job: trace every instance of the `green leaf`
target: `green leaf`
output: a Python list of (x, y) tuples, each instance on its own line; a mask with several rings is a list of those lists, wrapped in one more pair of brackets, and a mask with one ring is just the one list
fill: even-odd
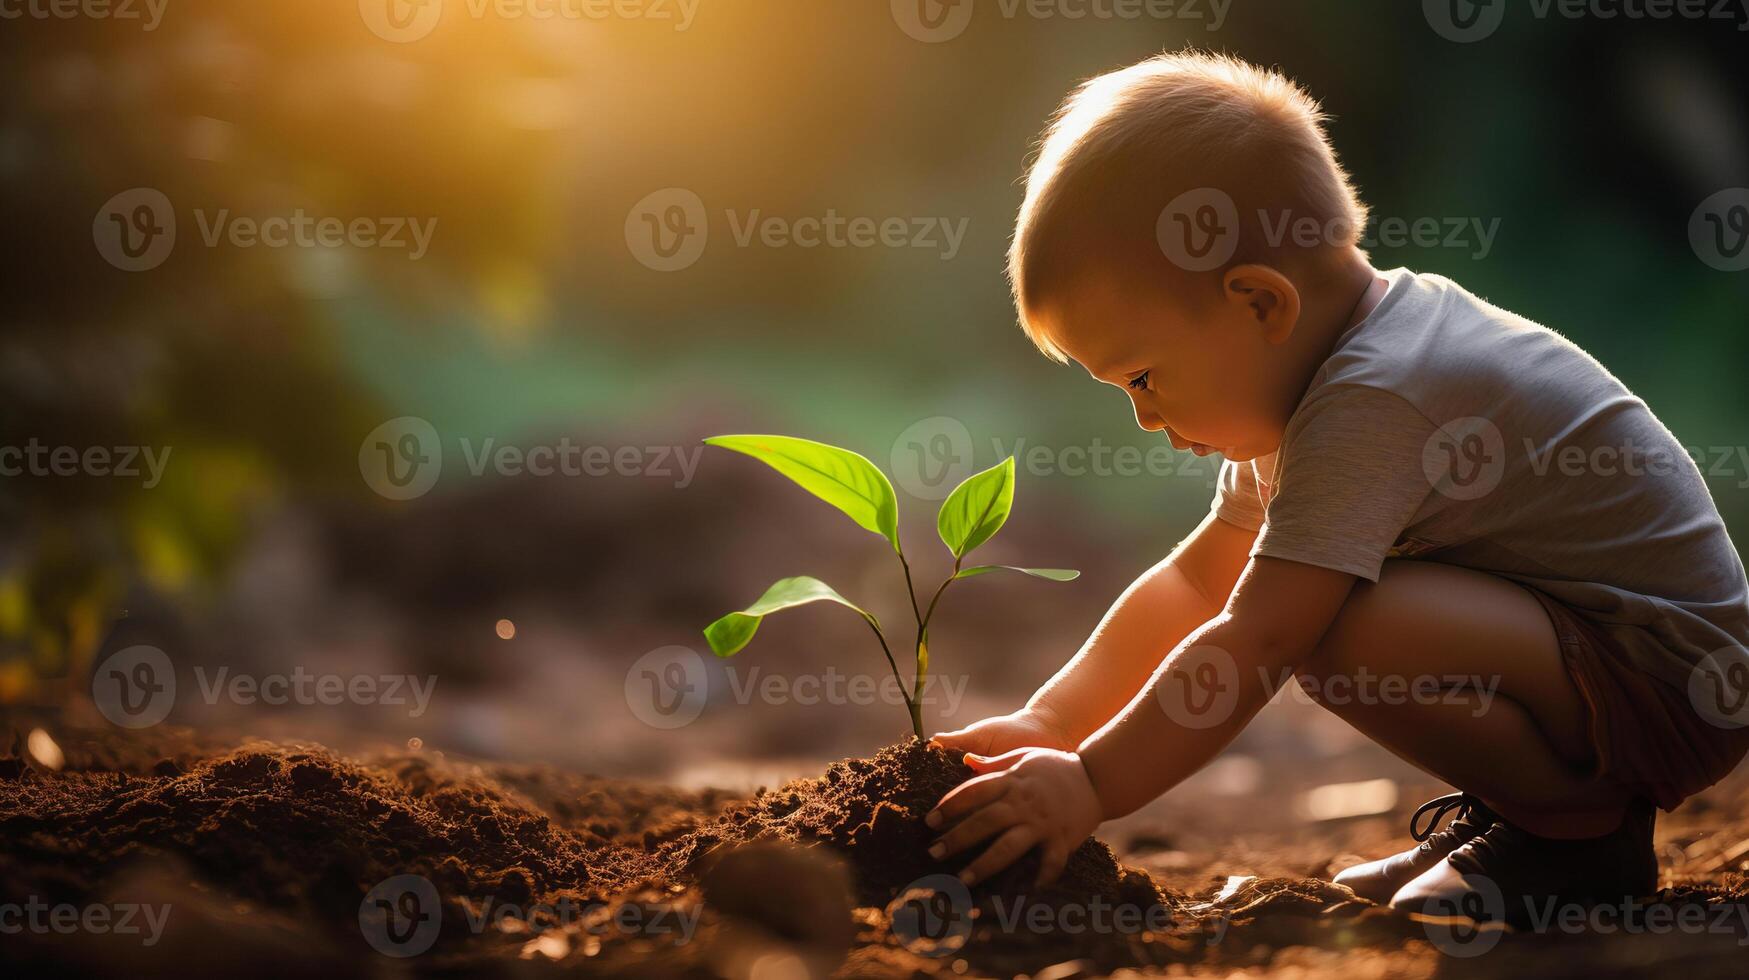
[(990, 469), (969, 477), (956, 488), (943, 503), (938, 515), (938, 530), (943, 541), (956, 558), (962, 557), (992, 537), (1004, 524), (1012, 509), (1015, 475), (1015, 459), (1011, 456)]
[(835, 602), (856, 611), (878, 630), (879, 626), (874, 616), (848, 601), (827, 584), (813, 577), (799, 576), (778, 580), (755, 602), (742, 611), (730, 613), (714, 622), (703, 631), (717, 657), (731, 657), (751, 642), (764, 616), (797, 606), (822, 600)]
[(1039, 578), (1060, 582), (1069, 582), (1079, 577), (1079, 571), (1071, 569), (1046, 569), (999, 565), (982, 565), (962, 569), (955, 577), (963, 579), (993, 571), (1002, 570), (1012, 571)]
[(835, 506), (864, 528), (887, 538), (898, 553), (900, 548), (897, 524), (897, 499), (890, 481), (873, 463), (857, 453), (810, 440), (776, 435), (728, 435), (705, 439), (705, 443), (749, 455), (764, 462), (819, 498)]

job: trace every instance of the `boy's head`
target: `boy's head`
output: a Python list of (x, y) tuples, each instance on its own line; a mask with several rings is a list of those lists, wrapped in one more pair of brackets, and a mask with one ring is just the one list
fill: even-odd
[(1243, 460), (1273, 451), (1307, 380), (1295, 335), (1302, 316), (1326, 316), (1320, 304), (1361, 255), (1355, 246), (1367, 214), (1328, 143), (1319, 106), (1304, 90), (1278, 73), (1223, 56), (1186, 52), (1161, 56), (1090, 80), (1072, 94), (1049, 126), (1030, 174), (1009, 257), (1009, 272), (1023, 328), (1044, 353), (1060, 361), (1073, 357), (1099, 379), (1128, 389), (1143, 428), (1165, 429), (1175, 445)]

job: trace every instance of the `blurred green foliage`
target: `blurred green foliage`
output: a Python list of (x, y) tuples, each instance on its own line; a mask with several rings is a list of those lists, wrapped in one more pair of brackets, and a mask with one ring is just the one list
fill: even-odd
[[(246, 542), (259, 515), (286, 506), (381, 507), (357, 477), (357, 440), (384, 418), (418, 414), (445, 432), (498, 437), (579, 428), (605, 437), (691, 439), (699, 429), (792, 432), (880, 454), (916, 418), (951, 415), (973, 432), (979, 468), (997, 462), (996, 443), (1149, 445), (1119, 396), (1037, 356), (1013, 324), (1001, 264), (1027, 154), (1046, 116), (1076, 80), (1188, 42), (1279, 65), (1326, 101), (1339, 149), (1378, 215), (1500, 219), (1492, 250), (1377, 248), (1376, 263), (1447, 274), (1494, 301), (1553, 326), (1600, 356), (1692, 446), (1744, 445), (1749, 399), (1737, 378), (1749, 357), (1745, 276), (1711, 270), (1689, 250), (1686, 225), (1697, 202), (1721, 187), (1749, 185), (1749, 121), (1739, 35), (1727, 24), (1516, 18), (1487, 42), (1455, 45), (1430, 30), (1417, 3), (1236, 3), (1217, 32), (1204, 20), (1032, 19), (980, 2), (964, 35), (933, 45), (904, 34), (889, 3), (703, 3), (686, 31), (656, 20), (474, 17), (454, 0), (429, 38), (397, 45), (370, 33), (354, 0), (178, 0), (155, 31), (100, 18), (7, 23), (0, 170), (6, 181), (0, 443), (173, 446), (167, 479), (150, 490), (120, 479), (11, 478), (0, 486), (0, 641), (52, 677), (97, 643), (107, 621), (141, 589), (196, 598)], [(930, 249), (742, 248), (723, 214), (824, 215), (964, 218), (968, 238), (951, 261)], [(241, 248), (203, 243), (197, 216), (230, 213), (436, 218), (430, 254), (354, 248)], [(1073, 518), (1135, 525), (1141, 549), (1159, 551), (1207, 504), (1205, 479), (1045, 477), (1039, 492)], [(113, 194), (157, 187), (177, 205), (181, 237), (165, 265), (136, 274), (109, 267), (92, 245), (92, 216)], [(640, 266), (625, 241), (626, 213), (651, 191), (689, 188), (710, 210), (713, 239), (695, 266), (669, 274)], [(1732, 527), (1749, 534), (1749, 473), (1738, 471), (1711, 484)]]

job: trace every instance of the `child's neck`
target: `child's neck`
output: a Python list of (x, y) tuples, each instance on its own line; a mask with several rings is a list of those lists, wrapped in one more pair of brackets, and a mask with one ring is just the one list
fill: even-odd
[(1350, 328), (1363, 320), (1384, 296), (1385, 285), (1378, 272), (1358, 249), (1351, 249), (1319, 275), (1308, 278), (1301, 290), (1301, 321), (1293, 335), (1301, 393), (1307, 388), (1316, 372), (1333, 351), (1338, 338)]

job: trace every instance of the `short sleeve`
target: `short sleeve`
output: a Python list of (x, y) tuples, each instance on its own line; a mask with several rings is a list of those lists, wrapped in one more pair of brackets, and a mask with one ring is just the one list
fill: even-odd
[(1267, 508), (1267, 519), (1252, 552), (1349, 573), (1376, 582), (1384, 560), (1434, 489), (1423, 471), (1423, 450), (1438, 428), (1402, 397), (1374, 387), (1344, 385), (1319, 393), (1296, 412), (1283, 438), (1276, 486)]
[(1211, 511), (1223, 521), (1248, 531), (1258, 531), (1264, 524), (1266, 503), (1259, 487), (1254, 461), (1238, 462), (1224, 460), (1218, 474), (1216, 493), (1211, 505)]

